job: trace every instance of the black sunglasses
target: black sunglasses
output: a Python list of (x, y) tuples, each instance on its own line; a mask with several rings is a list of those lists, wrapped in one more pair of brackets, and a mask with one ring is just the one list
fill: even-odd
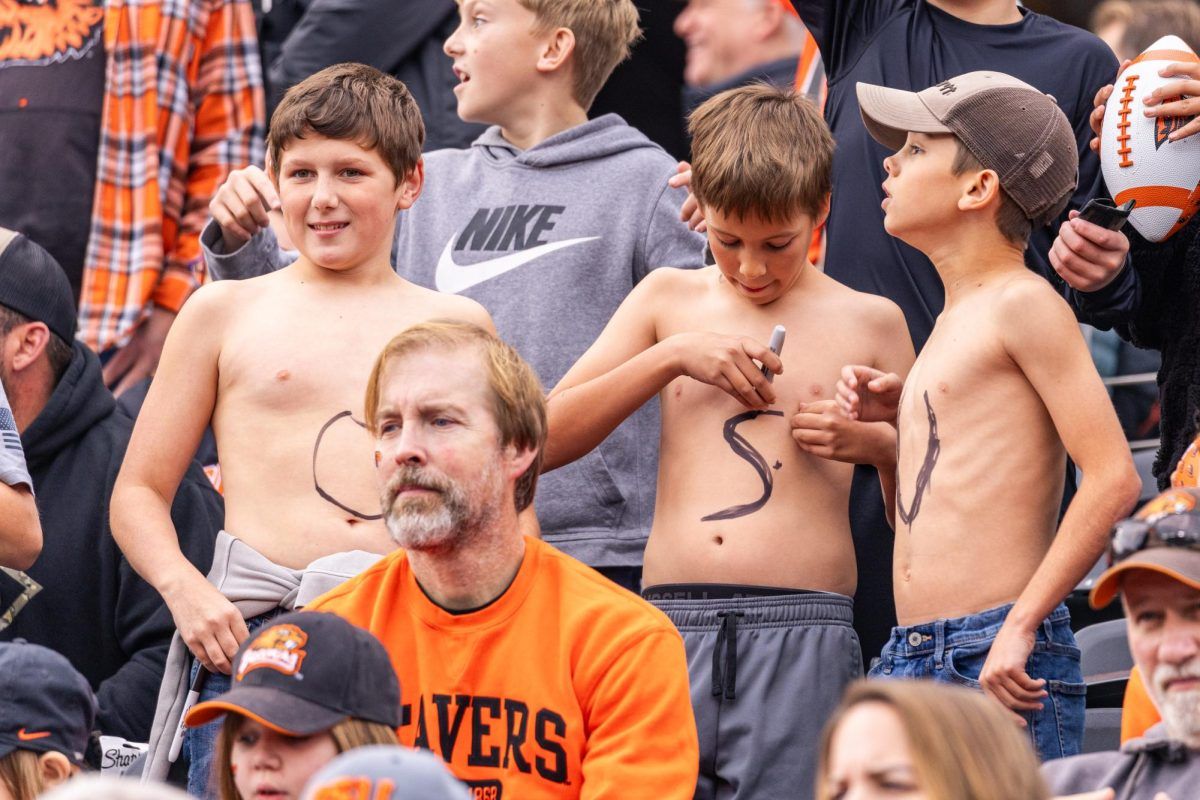
[(1180, 547), (1200, 549), (1200, 515), (1189, 513), (1174, 513), (1149, 521), (1130, 519), (1117, 523), (1112, 533), (1108, 550), (1108, 566), (1112, 565), (1142, 550), (1155, 547)]

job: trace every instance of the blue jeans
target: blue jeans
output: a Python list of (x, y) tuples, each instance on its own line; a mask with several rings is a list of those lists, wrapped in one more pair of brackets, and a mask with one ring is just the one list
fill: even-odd
[[(870, 678), (922, 678), (960, 685), (979, 690), (981, 686), (978, 680), (991, 645), (1012, 606), (1006, 605), (966, 617), (940, 620), (919, 625), (894, 628), (878, 662), (869, 673)], [(1068, 608), (1060, 604), (1038, 628), (1034, 648), (1025, 668), (1031, 677), (1045, 679), (1049, 696), (1044, 699), (1042, 711), (1022, 712), (1028, 724), (1027, 730), (1040, 757), (1045, 760), (1078, 754), (1082, 743), (1086, 688), (1082, 676), (1079, 650), (1071, 630)]]
[[(190, 796), (207, 800), (218, 800), (218, 789), (213, 773), (213, 763), (217, 740), (223, 721), (223, 717), (208, 724), (185, 730), (182, 754), (189, 759), (187, 791)], [(231, 676), (219, 673), (209, 673), (202, 688), (197, 702), (206, 702), (230, 690)], [(247, 627), (251, 634), (282, 613), (283, 609), (275, 609), (246, 620)], [(193, 661), (189, 679), (190, 686), (200, 668), (199, 661)]]

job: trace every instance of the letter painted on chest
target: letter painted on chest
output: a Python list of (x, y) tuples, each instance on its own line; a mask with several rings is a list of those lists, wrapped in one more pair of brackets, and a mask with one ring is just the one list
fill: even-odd
[[(727, 520), (748, 515), (762, 508), (770, 498), (773, 490), (774, 473), (766, 459), (744, 436), (737, 432), (737, 428), (741, 423), (755, 419), (761, 415), (783, 416), (783, 411), (748, 411), (729, 418), (724, 424), (723, 437), (735, 454), (750, 464), (758, 475), (763, 485), (762, 495), (756, 500), (749, 503), (733, 506), (703, 517), (701, 521)], [(773, 469), (779, 469), (782, 465), (777, 461)]]
[[(900, 487), (898, 484), (896, 502), (897, 512), (904, 524), (911, 526), (918, 516), (923, 499), (930, 485), (932, 474), (940, 453), (940, 440), (938, 435), (936, 415), (932, 407), (927, 390), (923, 395), (927, 414), (929, 432), (926, 452), (923, 463), (916, 480), (912, 505), (907, 511), (905, 508)], [(899, 485), (899, 466), (897, 472), (897, 481)]]

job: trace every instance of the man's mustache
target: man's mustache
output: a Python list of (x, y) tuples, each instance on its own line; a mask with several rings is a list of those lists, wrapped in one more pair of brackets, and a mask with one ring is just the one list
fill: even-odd
[(385, 487), (383, 495), (383, 505), (385, 514), (391, 508), (401, 489), (407, 487), (418, 488), (442, 493), (446, 493), (454, 488), (453, 483), (446, 478), (424, 469), (415, 467), (403, 467), (390, 477)]

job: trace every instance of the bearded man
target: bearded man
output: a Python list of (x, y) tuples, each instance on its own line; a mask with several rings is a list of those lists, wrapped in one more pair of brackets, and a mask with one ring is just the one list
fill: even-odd
[(400, 743), (434, 750), (479, 797), (610, 798), (625, 797), (692, 798), (698, 770), (698, 746), (682, 639), (663, 613), (581, 563), (519, 530), (518, 515), (532, 504), (547, 428), (543, 393), (531, 368), (505, 342), (469, 324), (432, 322), (411, 327), (390, 342), (374, 364), (365, 399), (366, 425), (376, 440), (376, 462), (386, 524), (400, 549), (306, 607), (338, 614), (375, 634), (386, 645), (402, 685)]
[(1200, 489), (1176, 487), (1161, 494), (1113, 530), (1109, 548), (1110, 567), (1095, 584), (1089, 601), (1099, 609), (1121, 594), (1128, 625), (1129, 646), (1135, 661), (1164, 720), (1141, 737), (1127, 742), (1120, 751), (1088, 754), (1046, 763), (1043, 772), (1056, 795), (1112, 789), (1120, 800), (1179, 800), (1196, 796), (1195, 790), (1200, 784), (1200, 507)]

